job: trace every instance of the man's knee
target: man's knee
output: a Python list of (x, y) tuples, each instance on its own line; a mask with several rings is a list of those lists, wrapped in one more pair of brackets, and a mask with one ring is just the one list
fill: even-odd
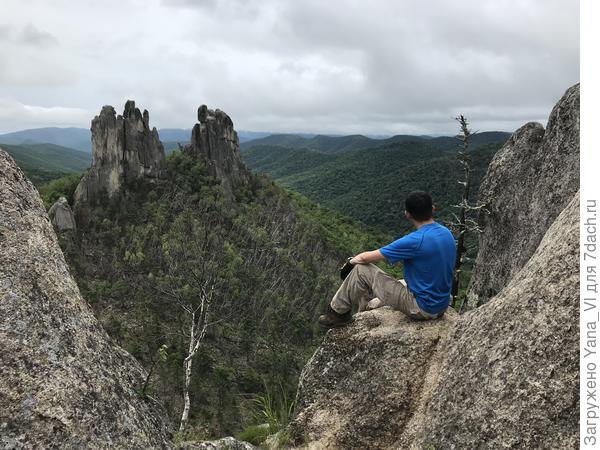
[(368, 263), (370, 264), (358, 264), (355, 266), (355, 270), (357, 270), (358, 274), (365, 275), (373, 274), (380, 270), (377, 266), (372, 263)]
[(357, 264), (353, 270), (355, 273), (354, 281), (359, 283), (366, 287), (371, 288), (375, 280), (377, 274), (380, 269), (373, 264)]

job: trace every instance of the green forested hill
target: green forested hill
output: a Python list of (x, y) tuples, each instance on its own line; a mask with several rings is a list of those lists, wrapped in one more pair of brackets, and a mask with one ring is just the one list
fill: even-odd
[(91, 147), (90, 130), (85, 128), (78, 128), (70, 127), (66, 128), (52, 127), (46, 127), (42, 128), (28, 129), (0, 135), (0, 142), (2, 143), (18, 145), (47, 143), (91, 153)]
[(91, 154), (53, 144), (30, 144), (14, 145), (0, 144), (3, 149), (13, 157), (18, 165), (35, 184), (39, 185), (53, 179), (58, 178), (67, 174), (81, 172), (88, 168), (91, 162)]
[(247, 166), (258, 172), (268, 174), (270, 178), (277, 179), (315, 168), (332, 161), (336, 159), (335, 155), (325, 154), (317, 151), (304, 148), (290, 148), (282, 146), (268, 145), (257, 145), (249, 148), (243, 152), (242, 157)]
[[(321, 204), (394, 234), (398, 234), (410, 230), (410, 224), (403, 219), (404, 199), (408, 192), (419, 189), (429, 191), (432, 195), (438, 211), (437, 216), (441, 221), (447, 221), (451, 213), (451, 205), (458, 203), (463, 189), (458, 181), (462, 176), (461, 168), (456, 158), (456, 152), (448, 149), (449, 143), (442, 141), (442, 148), (429, 142), (407, 142), (331, 155), (321, 154), (311, 150), (263, 146), (250, 147), (241, 154), (244, 160), (254, 171), (267, 174), (284, 186), (296, 191)], [(492, 157), (499, 148), (501, 143), (473, 145), (472, 153), (473, 163), (473, 196), (477, 192), (479, 183)]]
[[(182, 410), (182, 363), (188, 347), (189, 316), (182, 306), (196, 305), (210, 291), (212, 296), (207, 334), (194, 363), (192, 374), (190, 434), (198, 438), (236, 433), (244, 427), (264, 420), (255, 418), (258, 395), (275, 407), (282, 401), (288, 408), (294, 396), (299, 373), (321, 333), (315, 326), (316, 319), (339, 285), (338, 268), (344, 257), (385, 244), (389, 237), (316, 205), (297, 194), (287, 192), (266, 178), (253, 176), (247, 186), (237, 189), (235, 202), (229, 202), (218, 182), (208, 176), (201, 161), (176, 151), (168, 157), (169, 179), (153, 184), (131, 184), (123, 195), (91, 209), (83, 208), (77, 210), (79, 229), (59, 235), (61, 246), (81, 291), (112, 338), (129, 351), (152, 373), (146, 392), (163, 399), (176, 426)], [(71, 186), (55, 182), (41, 190), (44, 198), (55, 198), (59, 193), (50, 191), (58, 189), (68, 196), (78, 180), (72, 179)]]
[[(427, 143), (443, 150), (453, 150), (457, 144), (456, 138), (448, 136), (435, 137), (406, 135), (398, 135), (383, 139), (370, 138), (362, 135), (334, 136), (317, 135), (309, 138), (293, 134), (278, 134), (242, 143), (242, 149), (244, 150), (259, 146), (280, 146), (299, 149), (303, 148), (317, 151), (322, 153), (333, 154), (355, 150), (379, 147), (408, 142)], [(500, 132), (483, 132), (472, 135), (472, 145), (481, 145), (496, 142), (504, 142), (510, 137), (510, 133)]]
[(314, 150), (323, 153), (333, 154), (342, 152), (375, 147), (401, 142), (414, 141), (422, 142), (431, 138), (407, 135), (399, 135), (383, 139), (376, 139), (361, 135), (335, 136), (318, 135), (308, 138), (297, 135), (289, 134), (279, 134), (247, 142), (242, 145), (242, 149), (246, 149), (258, 146), (274, 145), (292, 148), (302, 148)]

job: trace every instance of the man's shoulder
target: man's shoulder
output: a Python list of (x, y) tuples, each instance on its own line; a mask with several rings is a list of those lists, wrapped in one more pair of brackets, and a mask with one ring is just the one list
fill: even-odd
[(451, 231), (444, 225), (436, 221), (437, 222), (433, 222), (433, 224), (435, 227), (437, 229), (441, 231), (446, 232), (451, 234)]
[(445, 226), (437, 222), (433, 222), (429, 230), (434, 232), (432, 233), (428, 233), (433, 239), (437, 240), (441, 240), (450, 239), (454, 240), (454, 237), (451, 231)]
[(387, 246), (395, 246), (409, 243), (414, 242), (421, 239), (420, 234), (417, 229), (415, 230), (400, 237), (389, 243)]

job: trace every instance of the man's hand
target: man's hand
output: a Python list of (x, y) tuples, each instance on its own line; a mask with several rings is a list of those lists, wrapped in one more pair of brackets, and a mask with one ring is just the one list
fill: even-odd
[(384, 260), (385, 258), (378, 249), (373, 251), (369, 251), (361, 253), (351, 258), (350, 263), (353, 264), (367, 264), (376, 262)]

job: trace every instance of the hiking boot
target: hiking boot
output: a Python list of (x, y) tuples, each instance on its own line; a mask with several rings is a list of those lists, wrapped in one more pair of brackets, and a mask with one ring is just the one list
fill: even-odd
[(344, 326), (352, 320), (352, 314), (351, 310), (343, 314), (338, 313), (329, 306), (328, 307), (326, 313), (319, 317), (318, 322), (322, 327), (330, 328)]

